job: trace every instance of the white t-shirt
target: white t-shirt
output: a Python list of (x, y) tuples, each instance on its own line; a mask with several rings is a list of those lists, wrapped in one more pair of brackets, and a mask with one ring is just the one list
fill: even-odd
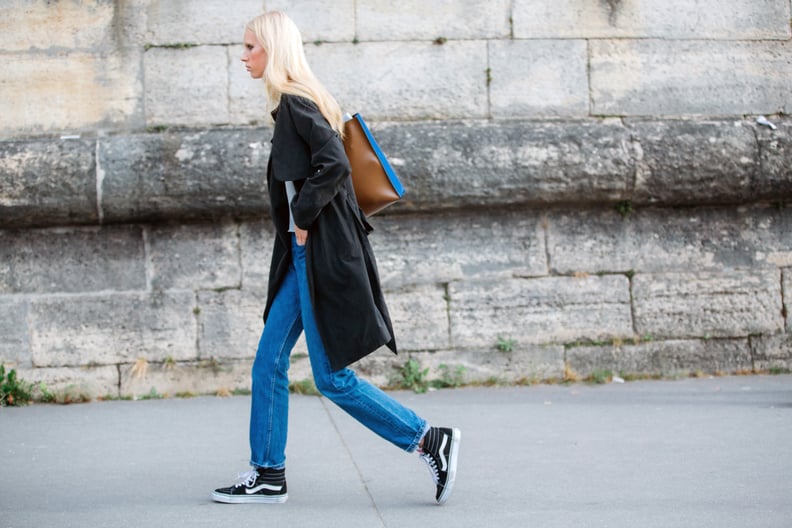
[(285, 183), (286, 187), (288, 204), (289, 204), (289, 213), (290, 218), (289, 225), (289, 232), (295, 232), (295, 227), (294, 218), (291, 209), (291, 203), (293, 198), (296, 194), (296, 189), (293, 181), (286, 181)]

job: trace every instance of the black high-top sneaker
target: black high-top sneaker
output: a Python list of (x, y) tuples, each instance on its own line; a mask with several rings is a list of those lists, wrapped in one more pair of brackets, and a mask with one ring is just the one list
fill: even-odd
[(450, 497), (456, 474), (458, 453), (461, 436), (460, 430), (455, 428), (440, 428), (432, 427), (424, 437), (423, 445), (419, 450), (419, 454), (426, 463), (436, 485), (436, 504), (443, 504)]
[(285, 503), (288, 497), (284, 469), (255, 468), (250, 471), (239, 474), (240, 482), (230, 487), (217, 489), (212, 494), (212, 499), (217, 502), (236, 504), (241, 503)]

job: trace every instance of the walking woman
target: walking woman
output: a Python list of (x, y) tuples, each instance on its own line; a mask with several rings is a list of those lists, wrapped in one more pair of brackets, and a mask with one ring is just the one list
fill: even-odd
[(454, 483), (461, 434), (458, 429), (430, 427), (426, 421), (373, 385), (359, 378), (347, 366), (384, 345), (396, 352), (392, 326), (381, 289), (374, 256), (366, 236), (372, 230), (356, 203), (350, 175), (350, 165), (343, 146), (343, 116), (336, 101), (315, 77), (306, 61), (299, 29), (281, 12), (268, 12), (253, 19), (246, 27), (242, 60), (252, 79), (264, 79), (269, 107), (275, 123), (267, 175), (272, 217), (276, 231), (264, 318), (265, 324), (252, 370), (252, 399), (250, 421), (251, 470), (240, 476), (241, 481), (231, 487), (216, 489), (211, 495), (215, 501), (229, 503), (279, 503), (287, 501), (285, 466), (289, 390), (287, 373), (291, 349), (304, 331), (314, 380), (319, 391), (370, 430), (405, 451), (418, 452), (428, 466), (436, 486), (435, 500), (440, 505), (448, 499)]

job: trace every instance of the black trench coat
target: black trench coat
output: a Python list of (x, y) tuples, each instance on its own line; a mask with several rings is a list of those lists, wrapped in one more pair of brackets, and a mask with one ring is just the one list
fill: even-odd
[(291, 261), (291, 235), (289, 231), (289, 207), (284, 181), (293, 181), (297, 190), (291, 206), (296, 226), (309, 231), (306, 247), (306, 266), (315, 320), (332, 369), (340, 370), (384, 345), (396, 352), (396, 345), (391, 322), (381, 288), (374, 255), (367, 238), (371, 228), (356, 201), (350, 175), (350, 166), (341, 140), (311, 100), (285, 93), (273, 115), (275, 121), (267, 177), (272, 216), (276, 232), (270, 270), (267, 300), (264, 316), (265, 324), (275, 296), (286, 274)]

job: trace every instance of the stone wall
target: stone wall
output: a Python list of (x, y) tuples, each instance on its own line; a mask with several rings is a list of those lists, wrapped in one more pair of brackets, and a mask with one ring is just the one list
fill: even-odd
[[(384, 383), (412, 356), (438, 378), (463, 372), (466, 381), (554, 379), (604, 370), (647, 375), (758, 371), (792, 366), (792, 322), (787, 310), (792, 293), (792, 137), (792, 5), (789, 0), (623, 1), (565, 0), (459, 1), (300, 1), (168, 2), (151, 0), (25, 1), (0, 6), (0, 51), (5, 71), (0, 95), (0, 361), (54, 388), (80, 384), (96, 396), (245, 388), (259, 333), (271, 242), (264, 177), (271, 130), (263, 112), (263, 86), (247, 78), (239, 60), (243, 22), (264, 9), (285, 9), (301, 26), (311, 64), (346, 109), (365, 114), (408, 189), (406, 199), (375, 217), (372, 237), (402, 352), (397, 358), (381, 350), (357, 366), (376, 383)], [(302, 343), (293, 355), (292, 380), (310, 377)], [(756, 123), (757, 115), (766, 115), (776, 129)]]

